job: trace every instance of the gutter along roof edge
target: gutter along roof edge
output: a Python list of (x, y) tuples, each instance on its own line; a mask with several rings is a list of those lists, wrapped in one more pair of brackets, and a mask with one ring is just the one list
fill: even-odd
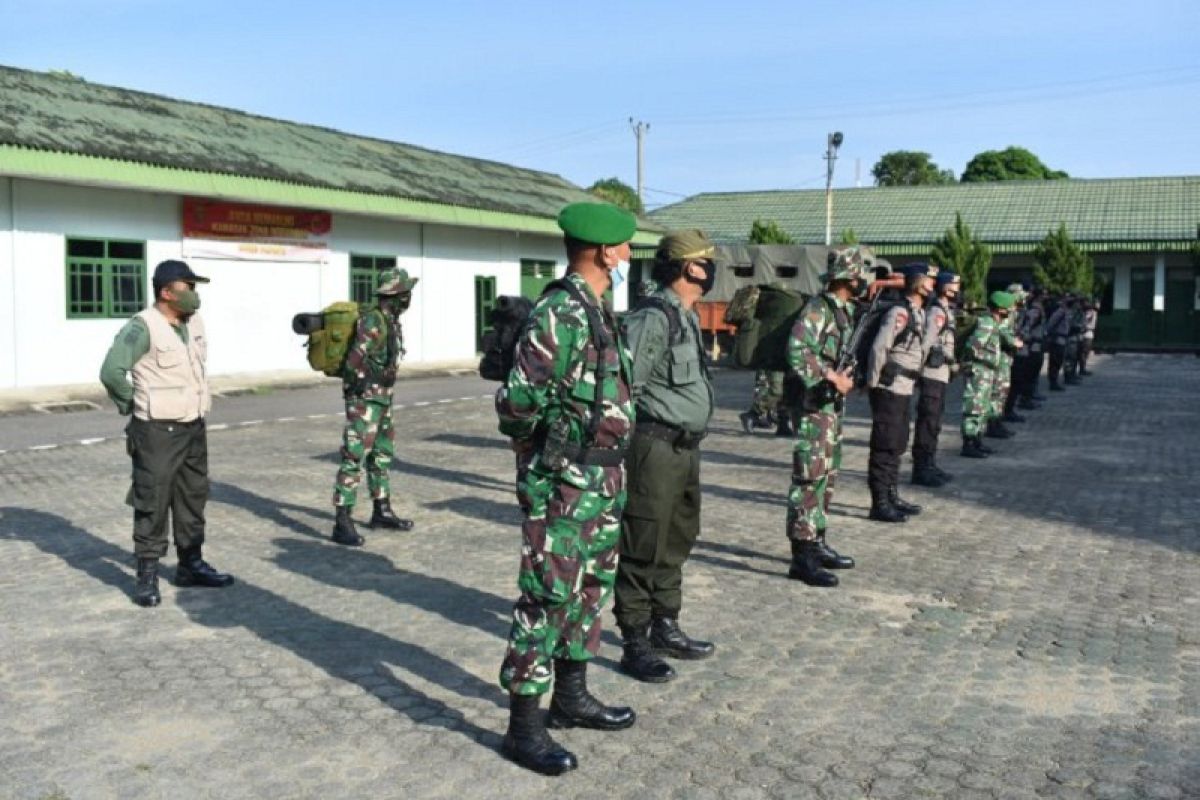
[[(0, 175), (15, 177), (236, 201), (295, 206), (414, 222), (561, 236), (556, 220), (524, 214), (414, 200), (398, 197), (284, 182), (270, 179), (183, 169), (66, 152), (35, 149), (11, 144), (0, 144)], [(657, 235), (640, 229), (634, 241), (657, 240)]]

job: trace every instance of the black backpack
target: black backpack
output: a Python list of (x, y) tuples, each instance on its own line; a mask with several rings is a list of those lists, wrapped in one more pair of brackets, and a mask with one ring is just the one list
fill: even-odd
[(682, 325), (682, 318), (678, 308), (657, 296), (645, 296), (638, 301), (634, 308), (630, 309), (630, 313), (645, 308), (653, 308), (662, 312), (666, 318), (668, 323), (669, 342), (673, 346), (682, 343), (684, 337)]
[(533, 303), (527, 298), (516, 296), (499, 296), (487, 319), (492, 328), (483, 335), (481, 345), (483, 353), (479, 366), (479, 375), (487, 380), (506, 381), (513, 366), (517, 341), (524, 329), (533, 308)]
[[(865, 312), (865, 317), (857, 323), (863, 330), (857, 341), (854, 355), (855, 365), (853, 378), (855, 386), (861, 388), (867, 384), (867, 376), (870, 354), (882, 323), (886, 316), (895, 306), (906, 305), (906, 300), (902, 298), (895, 300), (882, 300), (874, 304)], [(896, 343), (906, 341), (913, 336), (922, 336), (916, 324), (916, 317), (910, 310), (907, 327), (896, 338)]]

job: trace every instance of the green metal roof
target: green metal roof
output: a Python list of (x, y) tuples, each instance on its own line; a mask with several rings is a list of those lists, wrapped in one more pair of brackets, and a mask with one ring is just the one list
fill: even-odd
[[(594, 198), (578, 186), (549, 173), (220, 108), (43, 73), (0, 66), (0, 173), (268, 202), (304, 204), (347, 211), (441, 222), (559, 233), (553, 221), (564, 204)], [(638, 227), (655, 230), (653, 222)]]
[[(1200, 219), (1200, 176), (1181, 177), (976, 183), (935, 186), (840, 189), (834, 191), (833, 235), (852, 227), (860, 241), (899, 252), (933, 243), (954, 223), (956, 210), (982, 239), (1008, 252), (1022, 252), (1064, 222), (1072, 238), (1094, 250), (1139, 243), (1168, 248), (1195, 240)], [(720, 243), (744, 242), (755, 219), (773, 220), (798, 242), (821, 242), (824, 238), (825, 219), (824, 190), (704, 193), (650, 213), (651, 218), (668, 228), (699, 227)]]

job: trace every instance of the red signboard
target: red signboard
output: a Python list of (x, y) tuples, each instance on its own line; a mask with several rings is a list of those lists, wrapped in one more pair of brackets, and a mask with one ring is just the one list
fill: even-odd
[(332, 215), (328, 212), (231, 203), (192, 198), (185, 198), (183, 202), (183, 238), (223, 240), (246, 242), (270, 242), (311, 247), (326, 247), (324, 239), (332, 229)]

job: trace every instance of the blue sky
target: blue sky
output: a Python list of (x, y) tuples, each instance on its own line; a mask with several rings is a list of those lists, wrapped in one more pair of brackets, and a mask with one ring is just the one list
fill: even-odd
[(793, 2), (460, 2), (176, 2), (164, 0), (0, 0), (0, 64), (33, 69), (66, 69), (91, 80), (551, 171), (583, 185), (610, 175), (635, 182), (635, 149), (630, 116), (650, 123), (646, 144), (647, 201), (654, 206), (700, 192), (822, 187), (825, 135), (835, 129), (846, 134), (834, 184), (853, 186), (857, 161), (864, 186), (879, 155), (894, 149), (924, 150), (957, 174), (978, 151), (1021, 144), (1075, 177), (1200, 174), (1200, 1), (1170, 0), (1067, 2), (928, 0)]

